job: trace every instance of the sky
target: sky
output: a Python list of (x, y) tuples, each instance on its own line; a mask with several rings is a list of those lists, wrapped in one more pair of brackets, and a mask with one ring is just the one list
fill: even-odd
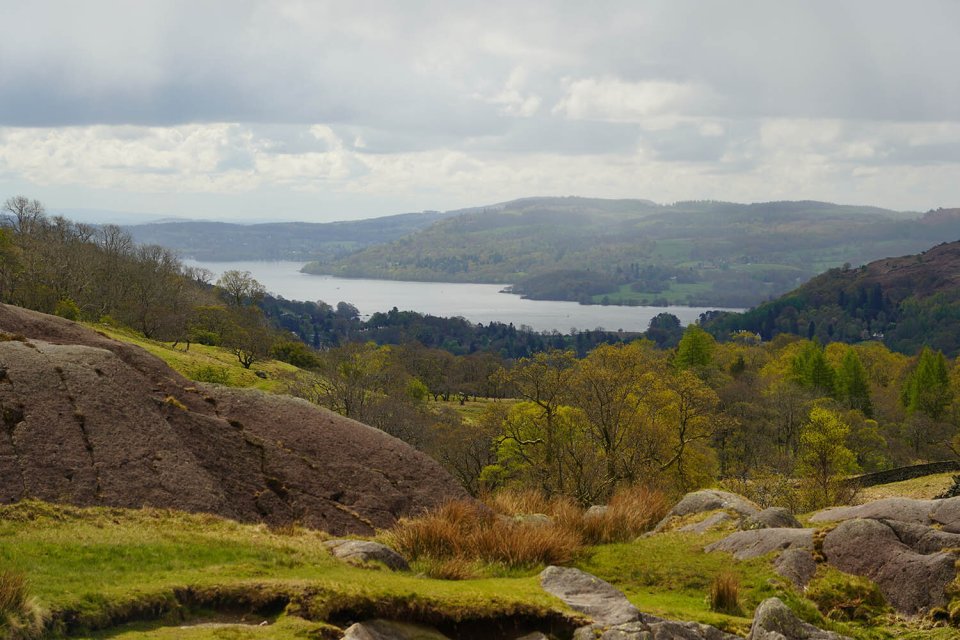
[(696, 198), (745, 202), (812, 199), (918, 211), (960, 205), (960, 3), (952, 0), (713, 0), (498, 2), (224, 0), (0, 1), (0, 199), (20, 194), (43, 201), (49, 210), (137, 212), (145, 219), (161, 216), (235, 220), (345, 220), (424, 210), (449, 210), (531, 196), (579, 196), (648, 199), (663, 203)]

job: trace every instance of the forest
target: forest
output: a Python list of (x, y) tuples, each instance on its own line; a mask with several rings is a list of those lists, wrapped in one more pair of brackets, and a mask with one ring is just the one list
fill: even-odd
[[(361, 322), (351, 304), (298, 303), (270, 297), (249, 273), (227, 272), (214, 284), (209, 273), (183, 267), (171, 252), (155, 246), (141, 246), (116, 227), (92, 227), (46, 216), (41, 203), (17, 197), (6, 202), (7, 223), (0, 231), (0, 297), (5, 302), (107, 327), (124, 327), (187, 351), (196, 342), (230, 349), (245, 368), (272, 357), (300, 367), (282, 383), (288, 392), (382, 429), (437, 458), (475, 495), (501, 488), (529, 488), (589, 504), (605, 500), (619, 486), (646, 483), (676, 494), (720, 481), (740, 492), (802, 511), (840, 499), (846, 475), (955, 456), (960, 415), (960, 368), (940, 351), (923, 348), (914, 355), (899, 354), (875, 339), (851, 344), (782, 332), (768, 340), (752, 331), (735, 331), (722, 342), (696, 324), (683, 329), (673, 316), (658, 316), (644, 336), (587, 332), (572, 336), (521, 331), (509, 325), (475, 326), (461, 319), (439, 319), (393, 309)], [(223, 373), (209, 367), (191, 374), (199, 381), (225, 383)], [(873, 308), (867, 291), (863, 312)]]

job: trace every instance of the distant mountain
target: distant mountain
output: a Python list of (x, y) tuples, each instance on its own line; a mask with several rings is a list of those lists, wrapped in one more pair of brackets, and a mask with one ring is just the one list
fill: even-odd
[(697, 200), (662, 206), (647, 200), (610, 200), (569, 197), (565, 198), (529, 198), (453, 212), (451, 216), (413, 234), (336, 259), (311, 263), (304, 271), (345, 276), (437, 281), (512, 283), (514, 292), (536, 299), (557, 299), (604, 304), (684, 304), (698, 306), (746, 307), (791, 290), (814, 275), (847, 262), (859, 264), (885, 256), (916, 252), (946, 238), (960, 238), (960, 220), (932, 213), (920, 219), (921, 214), (810, 201), (743, 204)]
[[(843, 267), (831, 269), (786, 295), (741, 314), (719, 313), (705, 322), (704, 326), (719, 337), (741, 330), (759, 333), (765, 340), (782, 333), (791, 333), (827, 341), (855, 342), (868, 339), (881, 340), (891, 348), (906, 353), (914, 353), (924, 346), (931, 346), (953, 356), (960, 354), (960, 240), (941, 244), (919, 254), (877, 260), (859, 268)], [(938, 211), (923, 218), (919, 224), (935, 225), (946, 219), (960, 220), (960, 209)]]
[(287, 222), (281, 223), (241, 224), (207, 221), (172, 221), (124, 227), (138, 243), (155, 244), (177, 251), (184, 257), (205, 261), (268, 260), (330, 260), (373, 244), (386, 243), (427, 227), (449, 215), (439, 212), (422, 212), (401, 214), (371, 219), (326, 223)]

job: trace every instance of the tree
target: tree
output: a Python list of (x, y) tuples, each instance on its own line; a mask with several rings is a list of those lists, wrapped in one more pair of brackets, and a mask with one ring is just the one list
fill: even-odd
[(37, 200), (31, 200), (24, 196), (20, 195), (9, 198), (5, 201), (2, 209), (16, 234), (29, 234), (33, 232), (38, 224), (42, 223), (46, 217), (44, 205)]
[(836, 481), (840, 476), (851, 473), (857, 470), (855, 454), (846, 447), (846, 439), (851, 429), (837, 414), (823, 407), (814, 407), (810, 412), (808, 420), (801, 429), (798, 471), (812, 482), (816, 492), (819, 506), (824, 506), (833, 502)]
[(872, 417), (873, 411), (866, 371), (857, 354), (853, 349), (848, 348), (841, 361), (839, 370), (837, 374), (837, 389), (840, 399), (844, 401), (849, 408), (860, 410), (867, 418)]
[(711, 364), (716, 344), (715, 338), (695, 324), (691, 324), (686, 329), (678, 345), (678, 349), (674, 361), (676, 366), (683, 369), (703, 370)]
[(952, 399), (952, 392), (949, 382), (949, 376), (944, 355), (941, 351), (934, 352), (925, 346), (919, 356), (916, 367), (907, 377), (901, 391), (901, 401), (909, 414), (920, 412), (934, 420), (939, 420), (944, 414)]
[(250, 271), (229, 270), (224, 272), (217, 281), (216, 286), (221, 290), (229, 305), (237, 308), (255, 304), (262, 299), (266, 292), (265, 287), (253, 277)]
[(836, 373), (825, 357), (822, 347), (816, 342), (806, 342), (792, 361), (792, 378), (800, 386), (826, 396), (833, 397), (836, 392)]

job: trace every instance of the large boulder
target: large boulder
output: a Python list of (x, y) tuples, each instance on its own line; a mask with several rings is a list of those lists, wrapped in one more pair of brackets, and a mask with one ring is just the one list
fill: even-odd
[(382, 544), (371, 541), (347, 539), (333, 539), (323, 543), (333, 556), (346, 562), (362, 566), (369, 563), (380, 563), (394, 571), (408, 571), (410, 567), (406, 559), (394, 550)]
[(901, 613), (913, 615), (947, 603), (946, 589), (956, 577), (956, 556), (950, 553), (921, 554), (904, 544), (890, 525), (882, 521), (869, 519), (854, 519), (843, 522), (824, 537), (822, 551), (828, 562), (840, 570), (869, 578), (875, 582), (891, 605)]
[(699, 522), (693, 523), (680, 527), (677, 531), (702, 534), (730, 523), (734, 518), (724, 511), (719, 511), (708, 516)]
[(756, 609), (753, 622), (747, 640), (849, 640), (844, 636), (831, 632), (822, 630), (799, 619), (779, 598), (773, 597), (763, 601)]
[(951, 533), (960, 533), (960, 497), (927, 500), (895, 497), (878, 500), (861, 505), (829, 508), (811, 516), (811, 522), (823, 522), (840, 521), (858, 518), (893, 520), (926, 525), (937, 525), (944, 531)]
[(134, 508), (148, 506), (213, 513), (241, 521), (280, 524), (296, 522), (333, 532), (369, 534), (448, 499), (466, 497), (459, 484), (434, 461), (386, 433), (294, 398), (196, 383), (180, 376), (159, 359), (136, 346), (118, 342), (67, 320), (0, 304), (0, 369), (6, 370), (0, 384), (0, 503), (32, 498), (85, 506), (101, 505)]
[(707, 546), (704, 550), (708, 552), (719, 551), (725, 551), (733, 554), (736, 559), (743, 560), (760, 556), (773, 552), (789, 549), (796, 549), (813, 550), (813, 529), (777, 528), (766, 528), (736, 532), (719, 541)]
[(741, 517), (749, 517), (755, 515), (761, 511), (759, 507), (745, 498), (736, 494), (724, 491), (712, 489), (705, 489), (686, 494), (655, 527), (652, 533), (660, 532), (670, 524), (675, 518), (695, 514), (703, 513), (722, 509), (735, 512)]

